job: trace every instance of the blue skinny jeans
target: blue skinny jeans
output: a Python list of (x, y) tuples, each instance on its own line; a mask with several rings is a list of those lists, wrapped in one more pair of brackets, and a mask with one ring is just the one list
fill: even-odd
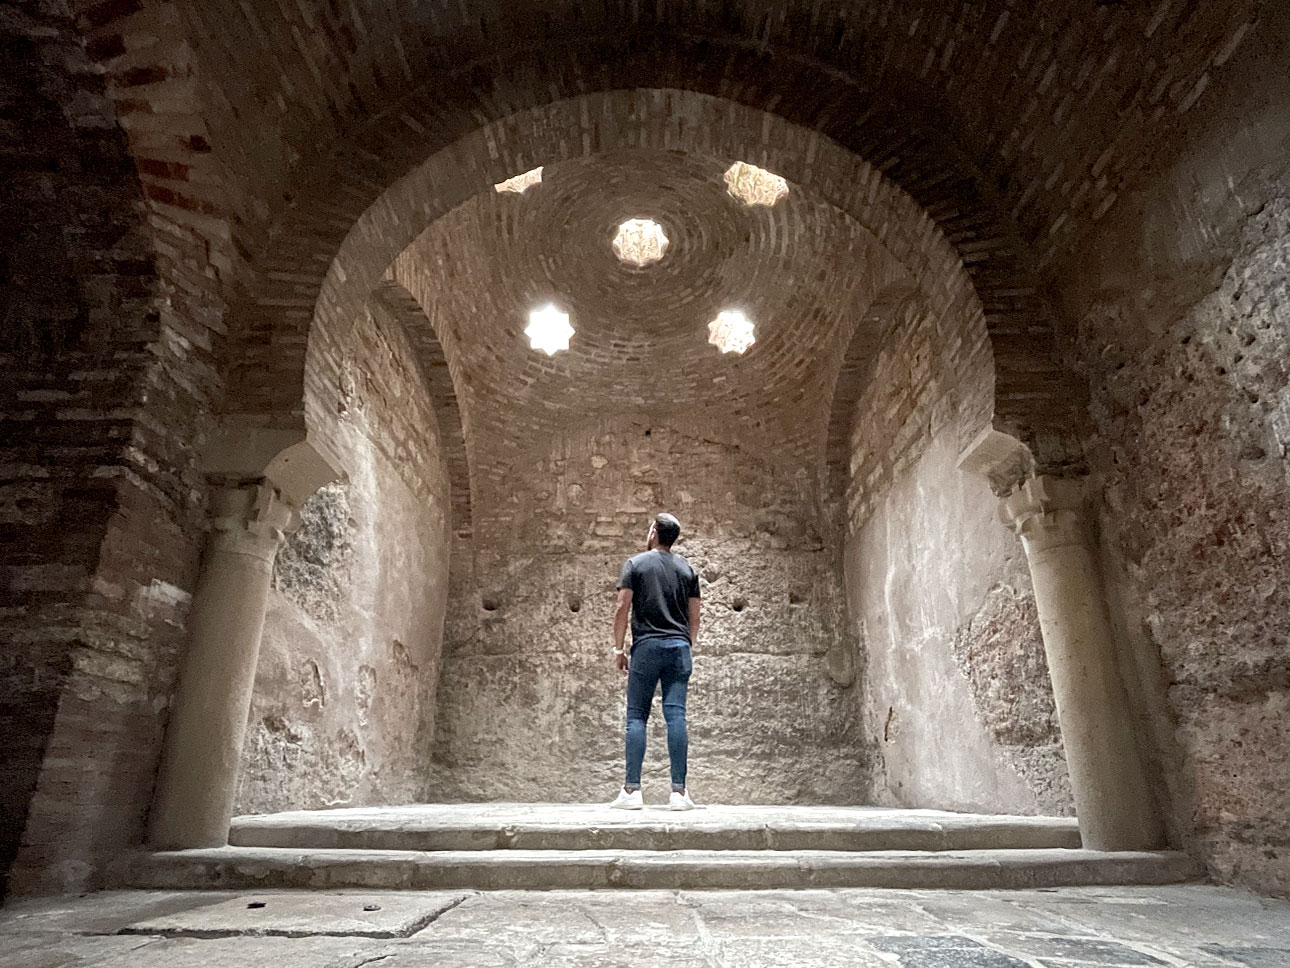
[(688, 736), (686, 724), (686, 698), (692, 667), (691, 645), (685, 638), (670, 639), (648, 639), (634, 646), (631, 655), (627, 685), (626, 752), (626, 787), (639, 787), (646, 746), (646, 727), (654, 694), (660, 683), (662, 687), (662, 708), (667, 727), (667, 741), (673, 790), (684, 790), (686, 782), (688, 749)]

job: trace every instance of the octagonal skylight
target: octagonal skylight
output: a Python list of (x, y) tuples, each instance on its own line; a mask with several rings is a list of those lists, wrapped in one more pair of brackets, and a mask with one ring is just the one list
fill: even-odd
[(729, 194), (746, 205), (755, 205), (772, 206), (788, 194), (788, 183), (784, 178), (766, 170), (744, 162), (735, 162), (725, 173), (724, 178)]
[(576, 333), (569, 321), (569, 315), (552, 304), (531, 311), (529, 318), (529, 324), (525, 331), (533, 349), (543, 351), (549, 356), (568, 349), (570, 338)]
[(651, 219), (633, 218), (621, 223), (612, 242), (612, 247), (619, 260), (625, 263), (639, 267), (644, 267), (662, 259), (670, 243), (661, 225)]
[(522, 194), (527, 190), (541, 183), (542, 179), (543, 167), (540, 166), (493, 185), (497, 193), (509, 193)]
[(718, 347), (722, 353), (731, 353), (742, 354), (755, 342), (754, 325), (742, 312), (735, 310), (727, 310), (721, 312), (709, 325), (709, 343)]

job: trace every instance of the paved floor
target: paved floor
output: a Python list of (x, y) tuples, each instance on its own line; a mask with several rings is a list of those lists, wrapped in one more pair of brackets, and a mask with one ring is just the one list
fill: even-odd
[(81, 898), (23, 902), (0, 910), (0, 967), (5, 968), (361, 968), (497, 968), (529, 965), (556, 968), (811, 968), (817, 966), (908, 968), (1089, 968), (1093, 966), (1219, 968), (1290, 968), (1290, 904), (1214, 887), (1192, 885), (1162, 888), (1071, 888), (1047, 891), (981, 892), (930, 891), (610, 892), (379, 893), (111, 892)]

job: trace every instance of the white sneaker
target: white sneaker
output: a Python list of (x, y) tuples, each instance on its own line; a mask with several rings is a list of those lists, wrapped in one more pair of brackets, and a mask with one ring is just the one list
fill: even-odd
[(669, 805), (669, 809), (676, 811), (697, 809), (697, 804), (689, 797), (688, 792), (683, 792), (673, 791), (670, 796)]
[(639, 810), (643, 809), (643, 798), (640, 788), (630, 793), (620, 787), (617, 798), (607, 805), (612, 809)]

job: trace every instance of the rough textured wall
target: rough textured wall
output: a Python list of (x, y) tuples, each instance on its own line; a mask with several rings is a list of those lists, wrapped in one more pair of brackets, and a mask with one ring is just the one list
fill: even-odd
[(1130, 667), (1141, 670), (1142, 725), (1168, 782), (1174, 839), (1204, 859), (1215, 876), (1267, 892), (1290, 893), (1290, 553), (1290, 177), (1285, 147), (1290, 134), (1290, 79), (1283, 68), (1290, 45), (1290, 10), (1269, 11), (1238, 81), (1219, 93), (1165, 157), (1170, 163), (1121, 204), (1061, 280), (1070, 357), (1092, 386), (1092, 431), (1086, 446), (1099, 490), (1103, 545)]
[[(204, 302), (203, 260), (174, 239), (168, 219), (144, 205), (144, 193), (107, 88), (80, 33), (85, 23), (61, 1), (0, 3), (0, 314), (0, 730), (7, 748), (0, 760), (0, 888), (17, 893), (96, 887), (105, 862), (141, 837), (196, 561), (202, 496), (191, 453), (218, 392), (218, 376), (211, 366), (211, 335), (222, 326), (218, 311)], [(163, 257), (144, 231), (147, 220), (170, 240)]]
[(882, 759), (874, 795), (879, 802), (907, 806), (1023, 813), (1070, 813), (1072, 801), (1028, 572), (1020, 543), (997, 522), (996, 500), (984, 482), (957, 469), (958, 455), (975, 428), (960, 412), (957, 379), (938, 322), (927, 313), (900, 313), (886, 336), (866, 388), (856, 404), (852, 436), (845, 571), (851, 614), (860, 628), (869, 662), (866, 683), (870, 735), (875, 736)]
[[(833, 559), (822, 542), (812, 474), (667, 422), (639, 423), (622, 417), (549, 442), (515, 466), (505, 489), (478, 495), (475, 569), (470, 588), (452, 601), (448, 646), (439, 691), (439, 726), (428, 794), (434, 799), (608, 800), (623, 777), (624, 677), (611, 666), (613, 591), (622, 560), (641, 550), (652, 513), (671, 508), (683, 522), (682, 552), (701, 575), (703, 618), (690, 693), (691, 779), (696, 798), (725, 802), (864, 802), (869, 791), (869, 753), (863, 734), (858, 687), (841, 688), (828, 677), (824, 656), (831, 648), (850, 649)], [(662, 718), (657, 706), (651, 719), (645, 778), (646, 797), (661, 797), (669, 789)]]
[(448, 494), (435, 417), (408, 340), (394, 318), (366, 316), (350, 335), (344, 417), (337, 432), (346, 452), (348, 481), (323, 488), (302, 510), (302, 525), (278, 556), (245, 745), (237, 808), (240, 813), (416, 801), (429, 751), (421, 727), (423, 706), (432, 703), (439, 665), (448, 578)]
[[(1140, 656), (1162, 662), (1176, 746), (1157, 748), (1169, 775), (1175, 834), (1204, 857), (1218, 876), (1267, 891), (1290, 892), (1290, 813), (1285, 794), (1290, 768), (1290, 531), (1290, 367), (1290, 179), (1243, 221), (1215, 290), (1197, 298), (1195, 272), (1213, 279), (1175, 238), (1149, 255), (1138, 249), (1149, 241), (1130, 233), (1115, 246), (1125, 269), (1106, 259), (1094, 298), (1079, 308), (1074, 353), (1094, 388), (1092, 412), (1096, 434), (1088, 446), (1099, 484), (1109, 567), (1124, 580), (1120, 617), (1130, 647)], [(1149, 196), (1137, 214), (1164, 233), (1173, 221), (1152, 207), (1163, 201)], [(1167, 256), (1142, 275), (1164, 298), (1143, 299), (1142, 284), (1126, 272)]]

